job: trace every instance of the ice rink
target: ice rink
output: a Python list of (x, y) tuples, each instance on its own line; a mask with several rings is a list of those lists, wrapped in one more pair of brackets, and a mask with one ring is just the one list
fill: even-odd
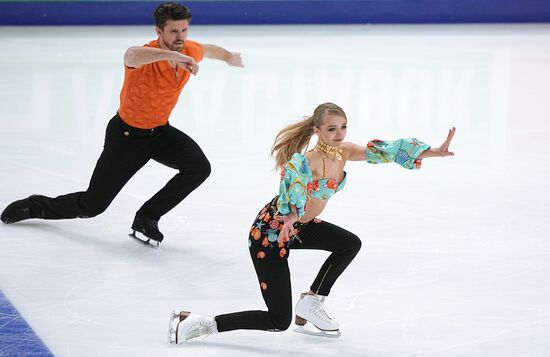
[[(209, 179), (159, 222), (166, 239), (156, 251), (127, 238), (135, 211), (176, 173), (152, 161), (133, 178), (105, 213), (95, 218), (63, 221), (32, 220), (0, 227), (0, 289), (55, 356), (319, 356), (546, 357), (550, 355), (550, 169), (548, 165), (550, 134), (550, 25), (386, 26), (191, 26), (190, 39), (242, 52), (246, 68), (240, 69), (204, 59), (198, 75), (190, 80), (171, 116), (171, 123), (197, 140), (213, 166)], [(350, 161), (346, 188), (333, 197), (321, 218), (355, 232), (363, 241), (362, 250), (333, 288), (326, 305), (329, 315), (340, 323), (342, 335), (338, 340), (314, 337), (292, 332), (235, 331), (192, 341), (185, 345), (169, 345), (166, 340), (169, 312), (182, 309), (212, 314), (265, 308), (247, 249), (248, 230), (258, 210), (278, 192), (278, 175), (268, 154), (276, 133), (326, 101), (336, 102), (348, 112), (348, 140), (365, 145), (367, 140), (415, 137), (437, 147), (455, 125), (454, 158), (424, 160), (421, 171), (407, 171), (395, 164), (375, 165)], [(118, 98), (123, 78), (122, 57), (126, 48), (155, 39), (154, 26), (132, 27), (0, 27), (0, 210), (14, 200), (36, 193), (52, 196), (85, 189), (102, 147), (105, 126), (118, 108)], [(309, 286), (328, 253), (293, 250), (290, 256), (294, 299)], [(0, 356), (14, 356), (31, 338), (24, 334), (0, 334)]]

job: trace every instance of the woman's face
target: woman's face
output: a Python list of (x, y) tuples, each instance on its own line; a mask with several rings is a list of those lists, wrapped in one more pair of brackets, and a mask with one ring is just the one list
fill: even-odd
[(341, 116), (332, 114), (327, 114), (324, 118), (322, 123), (319, 128), (314, 127), (314, 133), (325, 143), (336, 147), (340, 147), (346, 135), (347, 125), (347, 119)]

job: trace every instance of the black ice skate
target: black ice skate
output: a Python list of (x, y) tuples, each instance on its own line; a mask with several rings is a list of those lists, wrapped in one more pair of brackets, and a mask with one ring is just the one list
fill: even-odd
[[(158, 221), (152, 218), (146, 216), (136, 215), (131, 227), (133, 231), (128, 236), (147, 246), (153, 248), (158, 248), (158, 247), (163, 239), (163, 234), (159, 231), (158, 226)], [(142, 237), (141, 235), (136, 235), (136, 232), (143, 234), (146, 237)]]
[(14, 202), (7, 206), (0, 216), (1, 221), (6, 224), (10, 224), (24, 220), (31, 219), (30, 213), (29, 202), (29, 198), (25, 198)]

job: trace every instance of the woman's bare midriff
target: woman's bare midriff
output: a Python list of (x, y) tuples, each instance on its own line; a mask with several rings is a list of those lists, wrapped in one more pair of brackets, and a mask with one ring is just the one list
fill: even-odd
[(324, 200), (315, 198), (310, 198), (310, 199), (307, 206), (307, 210), (303, 216), (298, 220), (298, 222), (305, 223), (310, 221), (322, 213), (328, 200)]

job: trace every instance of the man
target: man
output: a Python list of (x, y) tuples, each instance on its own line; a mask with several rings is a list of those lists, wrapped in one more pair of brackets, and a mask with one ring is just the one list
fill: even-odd
[[(40, 195), (34, 195), (14, 202), (5, 209), (0, 218), (4, 223), (9, 224), (32, 218), (51, 219), (87, 218), (95, 216), (103, 212), (130, 178), (151, 159), (179, 171), (169, 182), (137, 211), (132, 226), (133, 232), (131, 236), (150, 246), (158, 247), (164, 236), (158, 229), (158, 221), (204, 181), (210, 175), (210, 164), (201, 149), (191, 138), (168, 123), (169, 116), (176, 104), (180, 94), (191, 74), (197, 75), (198, 63), (203, 57), (225, 61), (230, 66), (243, 67), (240, 53), (230, 52), (218, 46), (198, 43), (187, 39), (191, 14), (188, 8), (182, 5), (168, 2), (158, 6), (154, 13), (158, 38), (142, 47), (130, 47), (124, 55), (125, 73), (124, 82), (120, 96), (120, 107), (117, 113), (108, 123), (103, 151), (97, 163), (86, 191), (67, 194), (52, 198)], [(146, 237), (136, 236), (136, 232), (142, 233)]]

